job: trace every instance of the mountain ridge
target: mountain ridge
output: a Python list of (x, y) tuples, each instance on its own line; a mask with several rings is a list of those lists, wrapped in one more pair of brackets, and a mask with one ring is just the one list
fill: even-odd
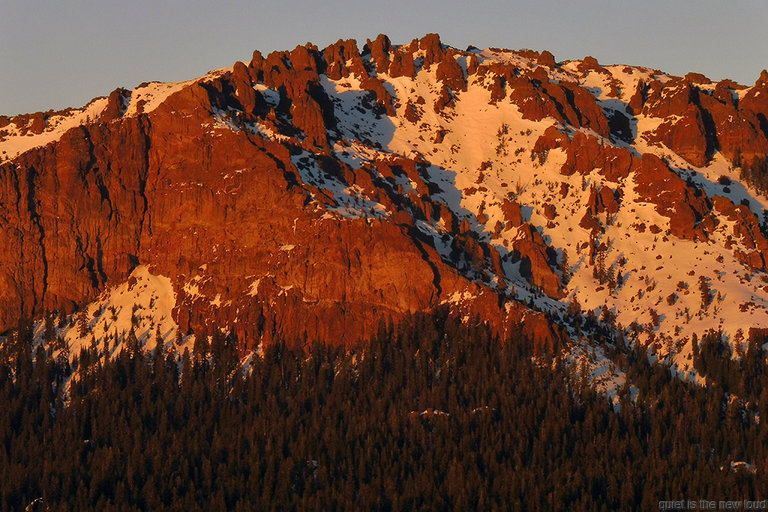
[[(739, 328), (768, 327), (768, 301), (764, 289), (768, 246), (759, 218), (768, 203), (758, 186), (768, 149), (768, 74), (763, 73), (753, 88), (692, 74), (680, 78), (633, 66), (601, 66), (594, 58), (558, 63), (549, 52), (452, 49), (432, 34), (398, 47), (382, 35), (359, 49), (354, 40), (340, 41), (322, 50), (310, 44), (234, 65), (190, 81), (173, 84), (146, 83), (131, 91), (122, 89), (70, 112), (0, 118), (0, 178), (4, 243), (10, 250), (0, 258), (0, 324), (7, 329), (19, 318), (57, 309), (71, 314), (107, 289), (126, 281), (139, 264), (170, 278), (178, 298), (172, 316), (183, 333), (198, 332), (213, 324), (230, 326), (249, 349), (276, 337), (350, 343), (372, 334), (380, 318), (447, 305), (466, 319), (476, 314), (501, 332), (521, 324), (546, 348), (572, 341), (592, 314), (609, 327), (688, 368), (692, 334), (720, 327), (737, 346)], [(576, 322), (565, 310), (573, 301), (585, 309)], [(710, 299), (697, 299), (696, 286), (709, 289)], [(687, 254), (696, 254), (701, 263), (688, 262)]]

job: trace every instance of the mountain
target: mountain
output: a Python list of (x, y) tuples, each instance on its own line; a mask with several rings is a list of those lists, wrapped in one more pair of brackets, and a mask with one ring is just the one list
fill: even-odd
[(322, 50), (310, 44), (241, 62), (183, 83), (145, 83), (132, 90), (119, 89), (78, 109), (0, 118), (0, 267), (0, 329), (8, 330), (23, 317), (41, 318), (46, 311), (62, 311), (58, 327), (75, 346), (88, 342), (74, 327), (80, 310), (100, 343), (111, 336), (123, 342), (132, 326), (143, 341), (187, 339), (216, 326), (234, 331), (244, 352), (277, 339), (351, 345), (374, 334), (381, 321), (445, 307), (466, 321), (484, 319), (502, 336), (518, 325), (541, 351), (572, 345), (589, 332), (627, 338), (689, 371), (695, 335), (720, 329), (736, 350), (768, 329), (768, 242), (764, 214), (768, 199), (768, 72), (750, 87), (693, 74), (679, 77), (640, 67), (600, 64), (594, 59), (559, 62), (548, 52), (450, 48), (434, 34), (397, 46), (382, 35), (360, 48), (354, 40), (339, 41)]

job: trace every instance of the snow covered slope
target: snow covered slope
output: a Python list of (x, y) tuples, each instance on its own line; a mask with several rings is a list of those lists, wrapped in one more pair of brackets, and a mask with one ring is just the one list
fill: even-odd
[[(86, 309), (98, 345), (108, 338), (120, 344), (129, 329), (131, 302), (139, 305), (136, 337), (152, 346), (156, 327), (166, 343), (181, 323), (185, 331), (205, 314), (230, 328), (254, 319), (279, 330), (293, 313), (263, 318), (283, 308), (337, 307), (345, 311), (356, 298), (398, 313), (446, 303), (467, 318), (488, 289), (500, 296), (501, 309), (517, 322), (527, 317), (517, 309), (521, 303), (545, 314), (573, 340), (600, 330), (636, 343), (688, 370), (694, 336), (719, 329), (736, 349), (768, 327), (768, 245), (764, 221), (768, 144), (768, 72), (750, 88), (728, 81), (714, 83), (699, 75), (672, 76), (656, 70), (620, 65), (602, 66), (593, 58), (558, 63), (548, 52), (450, 48), (434, 34), (398, 47), (382, 36), (360, 48), (355, 41), (340, 41), (322, 51), (311, 45), (261, 56), (188, 82), (144, 84), (133, 91), (119, 91), (82, 109), (45, 117), (7, 120), (0, 124), (0, 160), (14, 165), (25, 152), (54, 141), (73, 126), (141, 122), (141, 136), (149, 140), (136, 194), (148, 206), (139, 217), (144, 264), (153, 264), (163, 243), (170, 248), (162, 266), (170, 276), (166, 282), (138, 266), (131, 279), (146, 283), (146, 293), (125, 283)], [(409, 299), (402, 299), (412, 261), (393, 261), (381, 252), (361, 250), (362, 230), (386, 225), (414, 245), (405, 253), (428, 272), (429, 290), (408, 288)], [(358, 261), (366, 286), (319, 278), (313, 269), (321, 252), (330, 272), (339, 260), (344, 274)], [(282, 213), (269, 217), (248, 186), (272, 184), (273, 175), (285, 180), (269, 207)], [(343, 248), (318, 247), (319, 225), (344, 232), (340, 226), (355, 226), (357, 238), (339, 234)], [(70, 325), (65, 335), (72, 348), (84, 343)], [(252, 348), (262, 341), (266, 328), (253, 335)], [(319, 297), (319, 288), (334, 292), (333, 298)], [(188, 226), (181, 212), (198, 217)], [(586, 351), (576, 342), (573, 357)], [(185, 254), (173, 252), (183, 239)], [(155, 313), (142, 321), (141, 310)], [(232, 225), (231, 234), (216, 223)], [(190, 172), (195, 163), (206, 172)]]
[[(80, 354), (81, 349), (95, 347), (108, 358), (130, 348), (131, 337), (135, 336), (136, 348), (146, 351), (153, 351), (159, 342), (165, 350), (183, 351), (194, 340), (194, 336), (177, 336), (178, 327), (172, 317), (176, 296), (169, 278), (152, 274), (146, 266), (137, 266), (131, 274), (128, 281), (106, 291), (97, 299), (74, 314), (52, 318), (55, 329), (53, 336), (59, 340), (53, 343), (52, 357), (66, 356), (71, 361)], [(46, 335), (46, 320), (35, 322), (35, 343), (41, 343)]]

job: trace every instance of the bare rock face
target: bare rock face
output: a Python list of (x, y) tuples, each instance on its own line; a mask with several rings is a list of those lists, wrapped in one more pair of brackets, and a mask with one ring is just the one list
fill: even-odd
[[(441, 299), (468, 284), (443, 262), (433, 248), (417, 241), (407, 229), (386, 221), (327, 219), (313, 206), (310, 189), (300, 183), (286, 146), (250, 137), (242, 131), (203, 129), (210, 114), (209, 90), (195, 83), (167, 100), (149, 119), (142, 116), (70, 131), (59, 143), (0, 167), (4, 190), (19, 190), (24, 195), (4, 202), (2, 215), (17, 227), (0, 232), (10, 250), (4, 253), (1, 278), (3, 306), (0, 321), (6, 326), (20, 316), (52, 308), (69, 311), (98, 294), (106, 285), (124, 280), (136, 263), (150, 263), (156, 272), (170, 276), (178, 293), (175, 315), (184, 330), (218, 322), (237, 327), (241, 339), (253, 341), (259, 327), (269, 334), (298, 339), (308, 336), (332, 343), (350, 342), (367, 336), (380, 317), (402, 315), (436, 306)], [(221, 303), (211, 304), (214, 297), (223, 297)], [(173, 114), (182, 109), (188, 117)], [(67, 231), (71, 236), (52, 236)]]
[(681, 119), (661, 124), (656, 132), (657, 139), (695, 166), (705, 166), (709, 160), (711, 152), (700, 110), (695, 105), (689, 105)]
[(418, 49), (424, 51), (424, 67), (429, 69), (431, 65), (442, 62), (446, 56), (446, 52), (441, 43), (439, 35), (435, 33), (430, 33), (417, 42), (418, 46)]
[(559, 298), (563, 296), (559, 277), (550, 266), (550, 260), (554, 259), (550, 254), (547, 245), (536, 228), (529, 224), (524, 224), (520, 230), (520, 236), (514, 243), (514, 249), (519, 252), (522, 259), (521, 268), (521, 274), (530, 279), (530, 283), (540, 288), (543, 292), (552, 297)]
[[(342, 41), (321, 52), (310, 46), (271, 54), (265, 59), (256, 52), (250, 64), (236, 63), (231, 73), (184, 87), (149, 114), (123, 118), (123, 91), (115, 92), (100, 122), (69, 131), (57, 144), (33, 151), (0, 166), (1, 215), (13, 228), (0, 231), (0, 239), (11, 249), (0, 257), (0, 324), (5, 329), (23, 315), (32, 316), (46, 310), (70, 311), (91, 300), (106, 287), (123, 281), (137, 264), (150, 264), (154, 272), (171, 277), (177, 296), (174, 318), (185, 332), (217, 325), (231, 325), (246, 345), (273, 339), (314, 339), (334, 344), (355, 342), (372, 334), (379, 320), (434, 308), (455, 293), (477, 287), (444, 262), (431, 245), (423, 241), (415, 226), (415, 218), (442, 218), (447, 228), (455, 233), (460, 226), (450, 210), (428, 199), (430, 191), (414, 161), (406, 158), (381, 163), (375, 170), (385, 176), (405, 175), (416, 189), (404, 199), (393, 189), (374, 184), (372, 170), (355, 169), (324, 155), (328, 147), (327, 130), (334, 125), (333, 106), (318, 87), (319, 73), (355, 74), (391, 108), (391, 99), (380, 81), (367, 75), (353, 43)], [(322, 205), (335, 202), (312, 185), (303, 182), (291, 158), (300, 145), (317, 153), (324, 172), (359, 188), (396, 213), (384, 220), (328, 218)], [(214, 112), (234, 112), (236, 122), (243, 124), (271, 118), (302, 136), (287, 144), (254, 137), (248, 130), (211, 128)], [(520, 246), (532, 269), (532, 279), (548, 291), (559, 291), (546, 260), (547, 248), (540, 236)], [(479, 268), (489, 261), (495, 272), (502, 273), (499, 252), (467, 236), (462, 249)], [(280, 92), (280, 106), (270, 107), (253, 87), (257, 79)], [(423, 44), (437, 64), (454, 58), (429, 39)], [(539, 326), (534, 331), (541, 344), (551, 348), (557, 343), (557, 335)], [(499, 330), (511, 326), (506, 310), (497, 308)], [(519, 204), (511, 223), (522, 224)], [(447, 67), (446, 82), (456, 78)]]
[(512, 227), (518, 227), (522, 225), (522, 211), (520, 206), (518, 203), (507, 200), (505, 200), (501, 206), (505, 222), (505, 229), (509, 229)]
[[(556, 228), (594, 240), (621, 228), (627, 208), (645, 202), (664, 218), (633, 224), (637, 231), (695, 241), (719, 241), (727, 219), (726, 246), (737, 260), (760, 271), (768, 270), (768, 243), (750, 207), (719, 196), (709, 198), (694, 180), (651, 153), (672, 151), (695, 166), (708, 165), (717, 153), (746, 164), (768, 155), (768, 72), (748, 92), (733, 82), (712, 83), (695, 73), (676, 79), (648, 73), (632, 94), (592, 57), (560, 68), (551, 53), (526, 51), (496, 58), (474, 51), (461, 52), (443, 45), (435, 33), (396, 47), (382, 34), (359, 50), (354, 40), (340, 40), (324, 49), (308, 44), (287, 52), (260, 53), (181, 88), (146, 112), (131, 105), (131, 92), (119, 89), (100, 101), (106, 108), (50, 144), (0, 160), (0, 243), (7, 249), (0, 256), (0, 330), (48, 310), (74, 311), (107, 287), (122, 282), (139, 263), (170, 278), (177, 294), (173, 317), (185, 332), (225, 325), (233, 329), (245, 347), (280, 340), (300, 344), (309, 339), (335, 344), (353, 343), (373, 334), (380, 320), (446, 307), (463, 317), (477, 315), (501, 336), (520, 329), (535, 343), (537, 352), (553, 352), (568, 338), (549, 316), (513, 301), (514, 286), (528, 286), (557, 300), (565, 296), (557, 263)], [(512, 102), (524, 119), (504, 141), (520, 145), (496, 160), (486, 140), (471, 155), (461, 132), (462, 99), (478, 93), (502, 113)], [(48, 112), (0, 119), (0, 137), (32, 137), (50, 131), (61, 115)], [(606, 80), (606, 96), (624, 101), (631, 94), (628, 109), (596, 98), (592, 90), (562, 76), (585, 77)], [(509, 188), (509, 170), (532, 175), (536, 195)], [(452, 178), (451, 154), (482, 172), (470, 180)], [(429, 91), (405, 88), (390, 79), (414, 77), (431, 80)], [(656, 133), (641, 133), (652, 149), (634, 143), (643, 123), (633, 115), (650, 117)], [(586, 234), (571, 223), (570, 215), (578, 215)], [(392, 149), (412, 142), (412, 150)], [(575, 240), (580, 251), (587, 240)]]
[(757, 156), (764, 155), (768, 150), (768, 140), (760, 128), (760, 121), (755, 113), (745, 109), (738, 110), (735, 95), (729, 83), (725, 82), (719, 82), (712, 95), (706, 94), (699, 95), (702, 108), (711, 118), (718, 148), (729, 160), (734, 161), (738, 156), (743, 161), (750, 162)]
[(392, 78), (403, 77), (413, 78), (416, 73), (414, 62), (413, 52), (408, 48), (403, 49), (399, 49), (393, 52), (389, 69), (389, 73)]
[(617, 200), (615, 191), (607, 186), (602, 186), (599, 190), (596, 188), (592, 188), (587, 204), (588, 211), (591, 215), (596, 216), (604, 212), (611, 214), (617, 213), (619, 209), (619, 205)]
[(444, 109), (449, 106), (454, 102), (454, 96), (450, 89), (444, 84), (440, 89), (440, 92), (438, 97), (435, 101), (433, 108), (436, 113), (440, 113)]
[(547, 154), (550, 150), (558, 148), (565, 149), (570, 145), (570, 140), (566, 134), (565, 134), (555, 126), (550, 126), (545, 131), (537, 140), (534, 146), (532, 154), (532, 158), (538, 158), (542, 164), (546, 160)]
[(126, 109), (126, 101), (130, 99), (130, 92), (119, 87), (110, 93), (107, 106), (101, 115), (101, 119), (105, 121), (115, 120), (122, 116)]
[(467, 86), (464, 76), (464, 72), (454, 58), (452, 52), (447, 52), (443, 60), (438, 63), (436, 74), (437, 80), (442, 82), (454, 92), (465, 91)]
[(672, 172), (662, 160), (655, 155), (645, 154), (636, 170), (635, 179), (637, 183), (635, 190), (640, 196), (641, 200), (655, 204), (657, 212), (670, 219), (670, 230), (671, 234), (681, 239), (706, 240), (708, 235), (699, 223), (709, 211), (705, 196), (690, 188), (676, 173)]
[(602, 73), (608, 73), (599, 63), (596, 58), (590, 56), (586, 56), (578, 66), (578, 70), (583, 73), (587, 73), (591, 71)]
[(577, 173), (584, 175), (588, 174), (595, 169), (601, 169), (601, 174), (611, 181), (617, 181), (627, 177), (637, 163), (637, 159), (626, 149), (603, 145), (594, 137), (578, 132), (574, 136), (572, 141), (568, 141), (567, 137), (559, 137), (556, 142), (566, 150), (567, 158), (560, 171), (563, 175), (570, 175)]
[(341, 40), (334, 44), (327, 47), (324, 52), (324, 59), (327, 64), (326, 72), (331, 79), (336, 80), (353, 75), (359, 77), (367, 76), (367, 74), (355, 40), (350, 39), (345, 41)]
[(101, 124), (90, 129), (76, 128), (67, 132), (57, 144), (26, 153), (12, 162), (0, 165), (1, 196), (0, 214), (9, 227), (0, 231), (1, 240), (7, 247), (0, 272), (0, 325), (5, 329), (23, 315), (31, 316), (45, 309), (71, 311), (79, 304), (91, 299), (109, 282), (119, 282), (136, 263), (143, 225), (146, 202), (143, 192), (147, 174), (148, 122), (134, 118), (116, 123)]
[(576, 127), (589, 128), (606, 137), (610, 137), (610, 128), (606, 115), (589, 92), (575, 84), (569, 83), (551, 83), (548, 79), (544, 68), (538, 68), (529, 74), (517, 76), (512, 70), (502, 68), (494, 72), (497, 77), (493, 79), (491, 91), (491, 102), (498, 101), (506, 96), (506, 84), (511, 88), (509, 99), (519, 107), (524, 119), (537, 121), (549, 117)]
[(368, 41), (366, 45), (371, 54), (371, 59), (375, 66), (377, 73), (388, 73), (390, 62), (391, 42), (387, 36), (383, 34), (380, 34), (373, 42)]
[(766, 270), (768, 262), (768, 243), (760, 227), (758, 219), (746, 205), (735, 205), (727, 198), (715, 195), (712, 199), (713, 210), (724, 216), (730, 221), (734, 221), (732, 236), (740, 241), (746, 252), (734, 248), (734, 253), (739, 260), (757, 270)]
[(382, 81), (378, 78), (370, 77), (366, 76), (361, 82), (362, 88), (372, 91), (375, 95), (377, 104), (383, 107), (387, 115), (392, 116), (396, 114), (393, 104), (393, 98), (384, 86)]
[(232, 81), (235, 91), (235, 95), (242, 107), (244, 112), (252, 114), (256, 113), (257, 103), (256, 92), (253, 88), (253, 82), (247, 67), (243, 63), (238, 61), (233, 67), (232, 77)]
[(687, 110), (688, 106), (697, 104), (699, 91), (696, 86), (684, 80), (671, 80), (663, 85), (658, 82), (652, 82), (647, 93), (647, 99), (643, 107), (643, 114), (653, 117), (664, 118), (675, 115), (679, 115)]
[(768, 97), (766, 97), (766, 91), (768, 91), (768, 71), (763, 70), (756, 82), (754, 87), (746, 93), (739, 103), (740, 110), (752, 112), (762, 119), (761, 124), (764, 132), (766, 130), (763, 124), (766, 115), (768, 115)]
[(470, 54), (467, 58), (467, 72), (468, 76), (476, 75), (479, 67), (479, 61), (476, 55)]
[(720, 151), (731, 161), (738, 157), (743, 162), (750, 163), (757, 157), (765, 154), (768, 147), (768, 124), (765, 120), (768, 109), (768, 100), (761, 93), (762, 82), (760, 81), (737, 101), (735, 90), (744, 88), (734, 82), (726, 80), (720, 82), (712, 89), (710, 80), (698, 73), (690, 73), (683, 78), (674, 78), (663, 84), (655, 80), (648, 83), (640, 81), (629, 103), (631, 112), (641, 112), (645, 115), (664, 119), (649, 142), (661, 142), (695, 166), (706, 166), (716, 151)]
[(535, 62), (539, 65), (548, 67), (552, 69), (556, 67), (556, 62), (554, 57), (552, 53), (546, 50), (539, 52), (532, 50), (522, 50), (518, 53), (522, 56)]

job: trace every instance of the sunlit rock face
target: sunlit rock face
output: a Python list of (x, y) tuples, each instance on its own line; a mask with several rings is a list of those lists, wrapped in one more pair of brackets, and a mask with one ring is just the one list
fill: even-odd
[[(663, 345), (665, 337), (680, 339), (713, 327), (732, 333), (747, 326), (768, 327), (765, 275), (768, 245), (760, 225), (767, 203), (755, 179), (743, 180), (744, 169), (763, 169), (768, 146), (768, 80), (764, 74), (752, 88), (695, 75), (676, 77), (644, 68), (602, 65), (595, 60), (557, 62), (550, 52), (453, 49), (433, 34), (400, 46), (381, 36), (361, 47), (352, 39), (322, 49), (309, 45), (252, 59), (187, 82), (143, 84), (132, 91), (120, 89), (81, 108), (0, 119), (0, 295), (0, 330), (49, 310), (73, 311), (126, 280), (139, 267), (169, 278), (174, 295), (172, 320), (184, 333), (225, 325), (249, 348), (278, 338), (352, 344), (375, 333), (381, 320), (444, 307), (465, 318), (487, 320), (500, 335), (521, 324), (540, 346), (551, 349), (574, 333), (563, 325), (566, 305), (575, 298), (586, 312), (612, 311), (618, 326), (657, 324), (633, 334), (639, 342)], [(715, 302), (704, 309), (696, 286), (702, 275), (710, 284)]]

